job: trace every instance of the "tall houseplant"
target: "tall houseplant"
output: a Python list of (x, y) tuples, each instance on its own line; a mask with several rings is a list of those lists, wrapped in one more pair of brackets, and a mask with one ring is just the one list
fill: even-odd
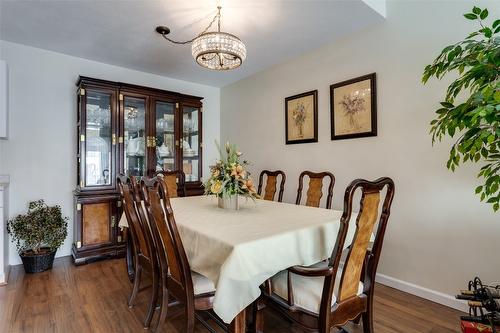
[(61, 206), (49, 206), (45, 204), (44, 200), (38, 200), (29, 203), (27, 213), (19, 215), (7, 223), (7, 231), (12, 237), (27, 273), (32, 273), (44, 271), (51, 268), (53, 263), (54, 257), (57, 250), (64, 241), (67, 235), (67, 217), (62, 217)]
[(436, 111), (437, 117), (431, 123), (431, 131), (433, 143), (437, 140), (441, 141), (443, 137), (448, 136), (452, 137), (459, 136), (450, 151), (447, 167), (453, 171), (460, 163), (471, 162), (479, 162), (483, 164), (477, 177), (484, 179), (482, 184), (476, 188), (476, 193), (480, 195), (481, 200), (491, 204), (494, 211), (498, 210), (500, 206), (500, 53), (500, 20), (495, 20), (491, 25), (487, 25), (485, 20), (488, 16), (488, 10), (474, 7), (470, 13), (463, 14), (465, 18), (477, 22), (479, 29), (473, 32), (464, 40), (445, 47), (432, 64), (426, 66), (422, 80), (424, 84), (432, 77), (441, 79), (448, 73), (458, 74), (458, 78), (450, 84), (440, 108)]

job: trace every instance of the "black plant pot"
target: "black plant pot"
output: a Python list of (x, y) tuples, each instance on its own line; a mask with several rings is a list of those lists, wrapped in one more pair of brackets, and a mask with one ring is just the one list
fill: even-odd
[(47, 249), (43, 248), (41, 253), (35, 254), (31, 251), (20, 254), (24, 267), (26, 273), (36, 273), (45, 271), (52, 268), (55, 255), (56, 251), (51, 252)]

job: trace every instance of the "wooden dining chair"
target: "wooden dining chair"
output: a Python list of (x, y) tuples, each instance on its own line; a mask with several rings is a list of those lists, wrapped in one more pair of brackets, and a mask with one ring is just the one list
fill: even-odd
[(161, 288), (162, 296), (158, 323), (155, 332), (160, 332), (165, 321), (168, 309), (169, 295), (173, 296), (176, 300), (185, 305), (186, 325), (186, 332), (190, 333), (194, 331), (195, 318), (201, 321), (203, 325), (212, 332), (215, 332), (202, 317), (196, 315), (195, 311), (212, 310), (215, 288), (212, 281), (206, 277), (191, 270), (177, 227), (170, 201), (168, 187), (162, 177), (156, 177), (150, 180), (142, 180), (141, 185), (148, 215), (159, 244), (159, 255), (161, 270)]
[(324, 178), (329, 178), (328, 190), (326, 204), (326, 209), (331, 209), (333, 193), (333, 189), (335, 182), (335, 178), (333, 174), (329, 172), (323, 172), (317, 173), (309, 171), (303, 171), (299, 177), (299, 185), (297, 193), (296, 202), (297, 205), (300, 205), (302, 194), (304, 177), (307, 176), (309, 177), (309, 182), (308, 189), (306, 195), (306, 206), (316, 207), (320, 207), (320, 202), (323, 195), (323, 182)]
[(169, 194), (171, 198), (178, 197), (186, 197), (185, 178), (185, 173), (181, 170), (169, 170), (165, 171), (163, 170), (155, 172), (155, 176), (163, 177), (165, 183), (168, 189)]
[(149, 271), (151, 275), (152, 285), (152, 292), (144, 324), (144, 328), (149, 328), (157, 303), (159, 287), (158, 283), (159, 275), (159, 266), (157, 258), (155, 245), (147, 217), (141, 206), (140, 188), (134, 178), (121, 175), (117, 179), (118, 186), (122, 197), (123, 210), (129, 225), (130, 235), (130, 239), (132, 243), (131, 251), (133, 267), (133, 287), (128, 302), (128, 307), (133, 307), (135, 299), (140, 289), (143, 269)]
[(267, 170), (263, 170), (260, 174), (259, 179), (258, 194), (262, 196), (262, 191), (264, 176), (266, 176), (266, 183), (264, 191), (263, 199), (273, 201), (277, 190), (278, 177), (281, 176), (280, 185), (278, 195), (278, 202), (282, 202), (285, 180), (286, 182), (286, 176), (284, 172), (280, 170), (272, 171)]
[[(344, 209), (336, 242), (330, 259), (312, 266), (295, 266), (279, 273), (273, 277), (263, 291), (263, 299), (265, 304), (273, 306), (283, 315), (307, 329), (317, 330), (321, 333), (328, 333), (332, 327), (340, 328), (348, 322), (362, 318), (364, 333), (373, 333), (373, 301), (375, 277), (394, 194), (394, 182), (386, 177), (372, 182), (360, 179), (353, 181), (346, 190), (344, 200)], [(353, 208), (353, 195), (359, 188), (361, 192), (360, 210), (357, 217), (354, 237), (347, 251), (347, 256), (341, 271), (339, 266)], [(257, 332), (262, 329), (262, 311), (256, 308), (255, 312), (257, 317), (254, 328)], [(380, 215), (379, 208), (382, 194), (384, 187), (386, 190)], [(370, 239), (375, 231), (374, 245), (369, 249)], [(337, 271), (341, 276), (337, 280)]]

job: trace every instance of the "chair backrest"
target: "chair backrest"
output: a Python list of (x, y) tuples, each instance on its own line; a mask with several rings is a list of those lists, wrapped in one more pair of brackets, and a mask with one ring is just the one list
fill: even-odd
[(169, 290), (175, 297), (189, 298), (190, 295), (194, 297), (193, 285), (189, 263), (178, 231), (170, 201), (168, 188), (164, 180), (160, 177), (156, 177), (149, 180), (145, 179), (141, 180), (141, 185), (149, 218), (154, 229), (159, 243), (160, 262), (163, 271), (168, 266), (170, 273), (170, 282), (174, 282), (175, 286), (169, 286)]
[(330, 210), (332, 203), (333, 189), (335, 182), (335, 178), (333, 174), (329, 172), (321, 172), (317, 173), (309, 171), (303, 171), (299, 177), (299, 185), (297, 193), (296, 204), (300, 205), (302, 194), (304, 177), (307, 176), (309, 177), (309, 183), (307, 192), (306, 197), (306, 206), (316, 207), (320, 207), (320, 202), (323, 195), (323, 178), (329, 178), (328, 193), (327, 192), (326, 208)]
[(284, 189), (284, 185), (286, 180), (286, 176), (284, 172), (280, 170), (272, 171), (267, 170), (263, 170), (260, 174), (259, 178), (258, 193), (260, 195), (262, 195), (262, 189), (263, 185), (264, 175), (266, 176), (266, 185), (264, 190), (263, 199), (273, 201), (277, 190), (277, 185), (278, 177), (281, 176), (280, 185), (278, 195), (278, 202), (282, 202), (282, 200)]
[(117, 176), (117, 183), (122, 197), (123, 209), (128, 222), (132, 240), (135, 251), (137, 251), (145, 257), (149, 259), (151, 254), (154, 253), (154, 244), (152, 243), (151, 234), (148, 232), (144, 214), (141, 215), (139, 211), (140, 207), (140, 195), (138, 185), (134, 177), (128, 177), (123, 175)]
[[(329, 263), (334, 269), (334, 273), (329, 284), (333, 286), (335, 281), (335, 277), (343, 251), (349, 223), (352, 213), (353, 197), (357, 189), (361, 189), (360, 209), (356, 221), (356, 227), (354, 236), (349, 248), (342, 271), (337, 298), (338, 303), (357, 295), (360, 281), (364, 281), (364, 291), (373, 291), (372, 285), (374, 281), (377, 267), (380, 256), (391, 206), (394, 195), (394, 183), (392, 179), (386, 177), (377, 179), (373, 182), (361, 179), (354, 180), (346, 189), (344, 200), (344, 211), (341, 220), (341, 229), (332, 255)], [(387, 187), (383, 201), (382, 210), (379, 215), (379, 208), (382, 190)], [(372, 249), (369, 249), (370, 239), (375, 231), (375, 237)], [(374, 227), (378, 224), (376, 232)], [(365, 276), (361, 276), (364, 271)]]
[(157, 171), (155, 175), (158, 177), (163, 177), (164, 182), (168, 189), (169, 196), (172, 198), (180, 196), (181, 197), (186, 197), (185, 180), (185, 173), (181, 170), (168, 170), (166, 171)]

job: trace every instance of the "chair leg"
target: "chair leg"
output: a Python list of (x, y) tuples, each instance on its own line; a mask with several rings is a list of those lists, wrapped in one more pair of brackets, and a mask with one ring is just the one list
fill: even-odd
[(151, 297), (147, 314), (144, 323), (144, 328), (149, 328), (150, 325), (157, 305), (159, 293), (159, 282), (158, 273), (153, 270), (152, 271), (152, 293)]
[(186, 315), (186, 333), (194, 333), (195, 319), (195, 312), (194, 307), (189, 307), (191, 306), (186, 305), (186, 311), (185, 309)]
[(265, 305), (264, 303), (260, 298), (253, 303), (252, 308), (252, 315), (253, 319), (252, 328), (252, 333), (263, 333), (264, 329), (264, 311)]
[(373, 327), (373, 300), (372, 295), (370, 298), (369, 296), (366, 312), (362, 313), (363, 331), (365, 333), (372, 333), (374, 332)]
[(166, 288), (162, 288), (162, 298), (160, 308), (160, 313), (157, 325), (155, 331), (157, 333), (161, 332), (162, 327), (165, 322), (168, 310), (169, 298), (168, 290)]
[(135, 261), (134, 254), (135, 252), (131, 238), (130, 228), (127, 228), (127, 233), (126, 254), (126, 261), (127, 274), (130, 282), (133, 283), (135, 278), (134, 265)]
[(133, 286), (132, 291), (129, 297), (128, 304), (129, 308), (133, 307), (133, 302), (134, 302), (138, 292), (140, 285), (142, 273), (142, 266), (136, 260), (135, 270), (135, 274)]

